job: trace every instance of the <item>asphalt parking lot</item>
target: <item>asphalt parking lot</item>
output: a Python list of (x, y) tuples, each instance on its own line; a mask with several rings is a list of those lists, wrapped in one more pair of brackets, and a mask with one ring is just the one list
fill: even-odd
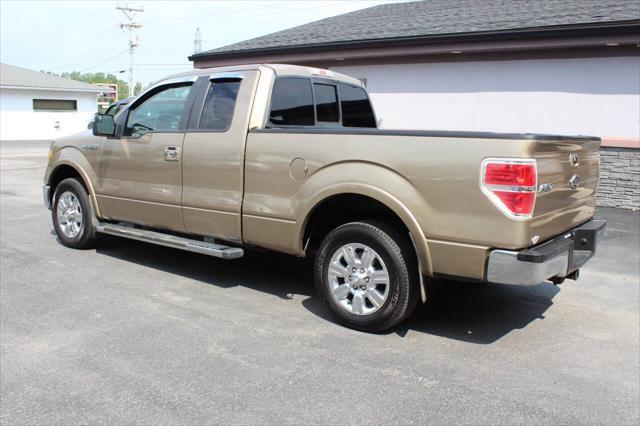
[(76, 251), (61, 246), (53, 235), (50, 215), (41, 202), (41, 181), (46, 160), (46, 144), (7, 144), (0, 145), (1, 166), (0, 367), (0, 424), (101, 423), (140, 424), (170, 423), (322, 424), (432, 424), (471, 423), (638, 424), (640, 420), (640, 214), (602, 208), (597, 215), (609, 220), (608, 232), (597, 256), (581, 272), (581, 279), (556, 286), (544, 284), (528, 288), (440, 281), (429, 283), (429, 303), (418, 308), (407, 323), (387, 334), (368, 335), (334, 325), (314, 298), (311, 269), (306, 261), (270, 253), (250, 251), (241, 260), (227, 261), (116, 238), (106, 238), (96, 250)]

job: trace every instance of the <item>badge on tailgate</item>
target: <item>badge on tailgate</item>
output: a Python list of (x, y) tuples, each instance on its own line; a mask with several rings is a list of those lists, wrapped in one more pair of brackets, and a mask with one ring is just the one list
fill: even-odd
[(572, 189), (576, 189), (580, 186), (581, 180), (580, 176), (576, 175), (574, 175), (570, 178), (569, 182), (570, 186)]

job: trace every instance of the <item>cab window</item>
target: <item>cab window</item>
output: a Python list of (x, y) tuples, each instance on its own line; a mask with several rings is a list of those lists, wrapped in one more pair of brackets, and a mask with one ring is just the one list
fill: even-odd
[(280, 78), (276, 80), (273, 88), (271, 108), (269, 119), (271, 123), (276, 126), (314, 126), (315, 124), (313, 97), (311, 82), (308, 78)]
[(125, 128), (125, 136), (139, 137), (148, 132), (155, 131), (176, 131), (180, 128), (180, 123), (187, 99), (191, 90), (191, 82), (187, 85), (175, 86), (169, 86), (157, 92), (130, 111)]
[(240, 87), (241, 81), (237, 79), (226, 80), (221, 79), (212, 81), (206, 96), (202, 112), (199, 123), (199, 128), (202, 129), (217, 131), (226, 131), (230, 127), (233, 118), (238, 91)]
[(372, 107), (365, 90), (360, 87), (354, 86), (344, 83), (339, 83), (340, 100), (342, 115), (342, 123), (343, 127), (350, 127), (373, 128), (377, 127), (374, 113)]
[(314, 83), (314, 89), (316, 108), (316, 118), (318, 122), (328, 122), (339, 123), (339, 115), (338, 98), (336, 86), (327, 84)]

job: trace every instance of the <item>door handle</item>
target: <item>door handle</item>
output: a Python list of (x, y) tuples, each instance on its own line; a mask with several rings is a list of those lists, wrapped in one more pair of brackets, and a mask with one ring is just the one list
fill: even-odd
[(179, 161), (180, 159), (180, 152), (178, 147), (172, 146), (167, 146), (164, 148), (165, 160), (166, 161)]

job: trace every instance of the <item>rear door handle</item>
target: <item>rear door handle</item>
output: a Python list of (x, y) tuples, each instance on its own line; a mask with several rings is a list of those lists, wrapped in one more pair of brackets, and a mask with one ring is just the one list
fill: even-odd
[(180, 151), (178, 147), (172, 146), (166, 146), (164, 149), (165, 157), (165, 161), (179, 161), (180, 159)]

